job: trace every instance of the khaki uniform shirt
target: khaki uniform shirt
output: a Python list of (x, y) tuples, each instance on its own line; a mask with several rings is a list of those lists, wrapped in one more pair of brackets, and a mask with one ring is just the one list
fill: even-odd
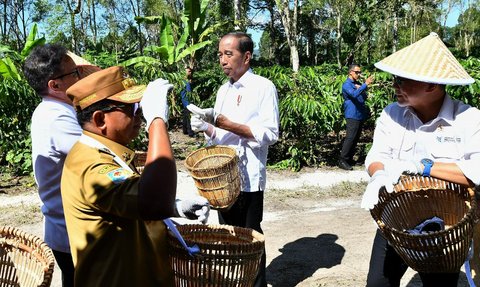
[[(78, 142), (73, 146), (65, 161), (61, 184), (62, 198), (70, 243), (75, 269), (75, 286), (87, 287), (94, 286), (173, 286), (173, 279), (166, 252), (166, 230), (164, 224), (155, 224), (155, 239), (149, 238), (149, 231), (145, 223), (140, 217), (138, 206), (138, 188), (140, 176), (131, 165), (135, 152), (106, 138), (84, 131), (84, 135), (91, 137), (110, 149), (110, 151), (97, 148)], [(128, 170), (113, 160), (114, 156), (111, 152), (117, 155), (132, 168)]]

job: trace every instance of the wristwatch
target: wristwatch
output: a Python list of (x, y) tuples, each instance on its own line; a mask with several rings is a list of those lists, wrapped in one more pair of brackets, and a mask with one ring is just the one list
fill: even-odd
[(422, 176), (430, 176), (431, 168), (432, 167), (434, 163), (433, 160), (426, 158), (425, 158), (421, 160), (421, 162), (424, 166), (424, 168)]

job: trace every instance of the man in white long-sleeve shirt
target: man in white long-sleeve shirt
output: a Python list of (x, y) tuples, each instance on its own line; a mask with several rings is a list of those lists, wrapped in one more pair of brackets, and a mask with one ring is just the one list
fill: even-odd
[(40, 198), (43, 204), (41, 208), (44, 218), (44, 240), (51, 249), (62, 272), (62, 287), (73, 286), (74, 270), (66, 228), (60, 189), (60, 183), (64, 161), (68, 152), (81, 135), (82, 130), (77, 121), (76, 114), (71, 101), (66, 94), (66, 90), (80, 79), (80, 72), (73, 60), (68, 56), (66, 48), (59, 45), (43, 45), (35, 48), (26, 60), (23, 68), (25, 76), (30, 85), (42, 99), (41, 103), (37, 106), (32, 116), (31, 134), (32, 142), (32, 157), (34, 173)]
[[(197, 132), (203, 131), (209, 141), (215, 144), (227, 145), (236, 149), (239, 157), (239, 167), (241, 178), (241, 192), (235, 204), (227, 211), (219, 212), (219, 223), (251, 228), (262, 233), (261, 224), (263, 213), (264, 192), (266, 183), (266, 166), (268, 147), (278, 141), (279, 131), (279, 121), (278, 100), (276, 88), (270, 80), (254, 74), (250, 68), (250, 62), (253, 52), (253, 42), (247, 34), (240, 32), (234, 32), (224, 35), (219, 44), (218, 56), (222, 69), (230, 80), (219, 88), (216, 99), (214, 110), (204, 111), (213, 118), (213, 123), (206, 122), (202, 116), (194, 114), (191, 120), (192, 130)], [(265, 269), (266, 262), (264, 253), (262, 259), (259, 273), (256, 279), (255, 286), (266, 286)]]
[[(402, 173), (430, 176), (448, 181), (470, 186), (479, 185), (480, 179), (480, 110), (453, 99), (446, 92), (446, 85), (466, 85), (475, 82), (461, 66), (436, 34), (432, 34), (376, 63), (376, 67), (394, 75), (393, 85), (397, 101), (384, 109), (377, 121), (372, 146), (366, 158), (365, 165), (371, 177), (362, 200), (362, 208), (371, 209), (378, 201), (379, 187), (384, 186), (390, 192)], [(382, 286), (399, 286), (401, 279), (408, 267), (378, 230), (373, 245), (367, 282), (367, 287)], [(457, 286), (459, 269), (457, 273), (419, 273), (424, 286)]]

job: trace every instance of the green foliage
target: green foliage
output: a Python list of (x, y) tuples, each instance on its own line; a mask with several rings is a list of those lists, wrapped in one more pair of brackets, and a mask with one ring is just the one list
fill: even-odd
[(465, 86), (447, 86), (447, 92), (453, 98), (461, 100), (465, 103), (475, 107), (480, 108), (480, 59), (471, 57), (467, 59), (460, 61), (462, 65), (470, 75), (475, 79), (475, 83)]
[[(346, 78), (347, 69), (338, 70), (334, 65), (325, 64), (320, 66), (310, 67), (304, 67), (296, 74), (290, 69), (277, 66), (254, 69), (257, 73), (272, 80), (277, 88), (279, 99), (281, 137), (278, 143), (271, 148), (269, 154), (269, 162), (273, 163), (275, 168), (288, 168), (297, 170), (304, 166), (309, 166), (330, 163), (337, 158), (339, 151), (340, 133), (344, 128), (345, 123), (342, 109), (343, 99), (341, 93), (341, 87)], [(384, 107), (395, 101), (391, 74), (383, 72), (374, 72), (375, 82), (369, 87), (367, 104), (372, 114), (366, 125), (373, 128), (375, 119), (379, 116)], [(467, 86), (448, 86), (447, 91), (451, 96), (479, 108), (480, 82), (476, 80), (474, 84)], [(480, 59), (471, 58), (461, 62), (472, 77), (480, 80)], [(366, 67), (364, 71), (367, 76), (371, 73)], [(368, 143), (365, 148), (365, 153), (369, 149)]]
[(27, 174), (32, 171), (30, 130), (30, 118), (39, 100), (32, 89), (30, 88), (29, 84), (22, 80), (22, 75), (19, 71), (24, 60), (35, 46), (40, 45), (45, 43), (45, 37), (37, 38), (37, 26), (33, 25), (24, 47), (20, 53), (16, 52), (5, 46), (0, 46), (2, 58), (0, 60), (0, 74), (3, 76), (0, 79), (0, 166), (7, 171), (16, 174)]
[(9, 46), (0, 45), (0, 75), (4, 78), (9, 78), (13, 79), (20, 80), (22, 77), (20, 73), (16, 67), (20, 67), (24, 59), (29, 55), (31, 51), (35, 46), (45, 44), (45, 38), (43, 37), (37, 39), (37, 26), (38, 25), (34, 24), (28, 36), (23, 50), (19, 53), (13, 50)]
[(29, 174), (32, 170), (31, 154), (30, 125), (30, 119), (36, 106), (40, 100), (25, 81), (19, 81), (12, 79), (3, 79), (0, 83), (0, 165), (3, 170), (19, 175)]
[[(279, 66), (261, 67), (254, 68), (255, 72), (271, 80), (277, 88), (279, 98), (281, 139), (269, 150), (269, 161), (274, 167), (298, 170), (305, 166), (333, 164), (332, 159), (336, 159), (339, 151), (340, 132), (344, 130), (345, 121), (343, 116), (341, 87), (346, 78), (347, 69), (338, 69), (334, 64), (324, 64), (319, 66), (303, 67), (296, 74), (289, 68)], [(31, 115), (39, 100), (24, 81), (13, 78), (0, 78), (0, 161), (0, 165), (17, 175), (31, 172), (29, 127)], [(161, 63), (145, 60), (128, 67), (129, 74), (141, 84), (145, 84), (154, 79), (162, 77), (169, 80), (175, 87), (169, 96), (170, 110), (170, 124), (172, 128), (181, 122), (182, 110), (180, 94), (185, 85), (185, 71), (167, 71)], [(211, 107), (215, 104), (216, 91), (227, 80), (221, 70), (216, 66), (195, 71), (193, 79), (193, 91), (190, 96), (191, 102), (201, 107)], [(367, 104), (371, 112), (371, 117), (366, 125), (373, 129), (374, 122), (384, 107), (395, 100), (392, 85), (392, 76), (387, 73), (375, 71), (369, 67), (362, 67), (366, 76), (373, 73), (375, 78), (374, 84), (370, 86)], [(452, 97), (463, 101), (473, 106), (479, 107), (480, 84), (478, 80), (469, 86), (448, 86), (447, 91)], [(104, 67), (111, 65), (116, 55), (103, 52), (98, 56), (93, 52), (85, 56), (90, 60)], [(476, 79), (480, 79), (480, 59), (470, 58), (461, 62), (469, 74)], [(143, 129), (139, 138), (132, 143), (131, 147), (137, 150), (146, 150), (147, 139)], [(20, 54), (16, 54), (16, 63), (22, 60)], [(370, 147), (366, 144), (365, 153)]]
[[(137, 17), (135, 18), (138, 23), (156, 23), (160, 22), (160, 40), (161, 46), (151, 45), (144, 50), (150, 53), (151, 57), (140, 56), (126, 61), (121, 64), (128, 66), (144, 63), (150, 65), (154, 65), (164, 61), (169, 65), (182, 61), (185, 57), (190, 56), (190, 66), (194, 66), (196, 50), (197, 51), (213, 43), (208, 38), (219, 24), (213, 25), (206, 24), (206, 13), (209, 0), (185, 0), (185, 3), (182, 18), (183, 26), (176, 26), (174, 21), (165, 15), (161, 16)], [(180, 36), (179, 40), (175, 31), (179, 31)]]

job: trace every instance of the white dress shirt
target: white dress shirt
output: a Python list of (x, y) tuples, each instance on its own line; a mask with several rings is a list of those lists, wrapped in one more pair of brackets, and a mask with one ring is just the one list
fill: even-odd
[(73, 145), (79, 138), (82, 133), (82, 129), (77, 121), (76, 114), (73, 106), (52, 99), (44, 98), (41, 103), (37, 106), (33, 114), (31, 127), (32, 149), (32, 161), (35, 179), (38, 186), (38, 192), (43, 204), (41, 208), (44, 217), (44, 240), (51, 249), (62, 252), (70, 253), (70, 247), (66, 227), (63, 208), (60, 188), (63, 165), (67, 154)]
[(215, 105), (214, 109), (216, 113), (224, 115), (231, 121), (249, 126), (255, 139), (249, 139), (241, 137), (231, 132), (216, 127), (212, 138), (207, 138), (212, 144), (227, 145), (236, 149), (239, 157), (239, 166), (241, 177), (241, 190), (247, 192), (264, 191), (266, 183), (266, 165), (268, 150), (268, 146), (273, 144), (278, 140), (279, 132), (279, 116), (277, 92), (273, 83), (269, 80), (263, 77), (256, 75), (249, 69), (238, 81), (232, 84), (230, 81), (221, 86), (217, 94)]
[(372, 146), (364, 162), (367, 168), (372, 162), (383, 162), (389, 159), (418, 160), (429, 158), (436, 162), (455, 162), (467, 178), (477, 185), (480, 184), (480, 141), (480, 111), (457, 100), (452, 100), (447, 94), (439, 114), (435, 119), (423, 124), (412, 109), (407, 107), (401, 107), (396, 103), (391, 104), (384, 109), (377, 121)]

